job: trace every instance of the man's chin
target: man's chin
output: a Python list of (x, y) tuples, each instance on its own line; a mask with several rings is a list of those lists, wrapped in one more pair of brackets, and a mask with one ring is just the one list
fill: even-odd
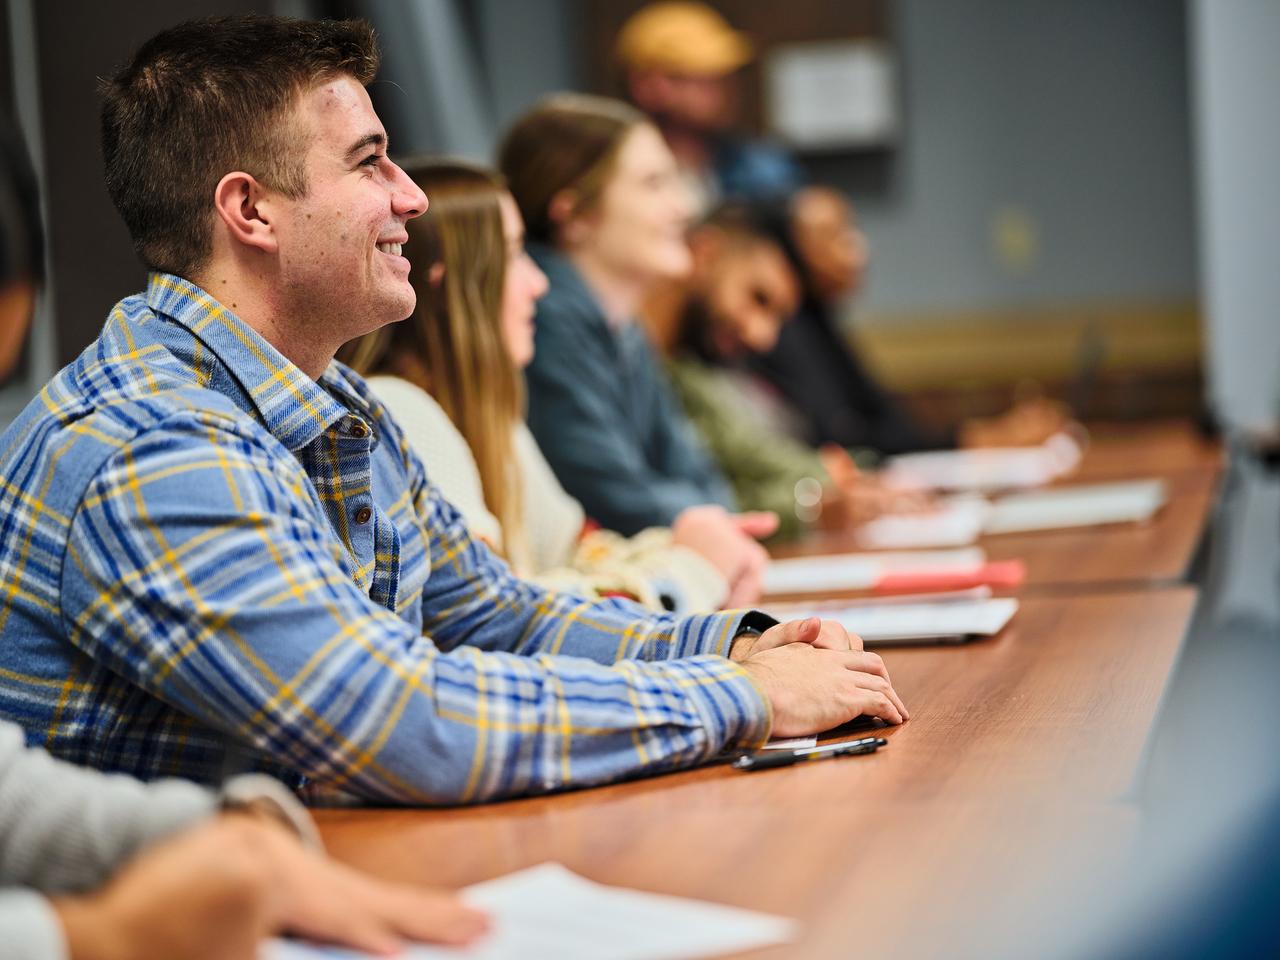
[(389, 297), (385, 309), (378, 312), (383, 319), (379, 326), (402, 321), (412, 316), (416, 307), (416, 294), (412, 287), (406, 284), (405, 289), (396, 291), (394, 295)]
[(399, 300), (395, 304), (385, 303), (364, 313), (362, 321), (358, 318), (362, 315), (353, 312), (348, 314), (345, 324), (347, 340), (352, 340), (370, 334), (391, 324), (399, 322), (413, 315), (414, 302), (410, 301), (406, 307), (404, 300)]

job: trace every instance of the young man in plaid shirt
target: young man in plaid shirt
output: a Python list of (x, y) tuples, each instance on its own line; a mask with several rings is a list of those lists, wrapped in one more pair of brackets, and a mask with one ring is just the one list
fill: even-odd
[(770, 735), (813, 734), (865, 713), (898, 723), (907, 716), (880, 660), (833, 622), (783, 623), (744, 611), (684, 618), (648, 614), (623, 601), (592, 602), (523, 583), (468, 532), (361, 379), (331, 359), (341, 343), (411, 314), (415, 301), (400, 243), (428, 200), (387, 156), (387, 138), (365, 91), (380, 59), (372, 32), (361, 23), (232, 16), (184, 24), (154, 37), (104, 88), (103, 135), (108, 187), (151, 274), (147, 290), (116, 304), (99, 339), (51, 381), (0, 439), (0, 713), (63, 759), (149, 778), (178, 775), (209, 783), (246, 769), (272, 772), (294, 787), (406, 803), (459, 803), (607, 782), (630, 774), (697, 764), (727, 747), (756, 747)]

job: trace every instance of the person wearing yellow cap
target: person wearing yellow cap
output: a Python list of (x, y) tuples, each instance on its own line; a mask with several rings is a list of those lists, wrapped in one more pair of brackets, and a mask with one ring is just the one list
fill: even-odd
[(756, 55), (752, 41), (707, 4), (684, 0), (668, 0), (644, 7), (626, 22), (617, 37), (615, 55), (625, 74), (626, 91), (632, 102), (654, 120), (676, 157), (697, 200), (698, 213), (705, 213), (721, 199), (773, 199), (789, 195), (803, 182), (798, 166), (786, 152), (772, 145), (731, 135), (737, 118), (738, 73)]

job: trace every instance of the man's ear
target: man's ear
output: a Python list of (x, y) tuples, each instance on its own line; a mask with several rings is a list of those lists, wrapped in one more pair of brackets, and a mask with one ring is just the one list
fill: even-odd
[(225, 174), (215, 189), (215, 210), (233, 241), (273, 254), (278, 251), (278, 237), (274, 228), (271, 205), (265, 190), (252, 175), (241, 171)]

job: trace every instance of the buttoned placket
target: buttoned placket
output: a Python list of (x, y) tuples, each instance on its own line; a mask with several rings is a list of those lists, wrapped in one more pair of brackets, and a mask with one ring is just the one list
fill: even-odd
[(349, 414), (330, 428), (336, 436), (337, 462), (333, 464), (335, 499), (343, 514), (346, 544), (356, 565), (356, 579), (362, 589), (368, 591), (372, 583), (375, 566), (375, 531), (377, 520), (371, 481), (371, 456), (374, 440), (370, 426), (356, 414)]

